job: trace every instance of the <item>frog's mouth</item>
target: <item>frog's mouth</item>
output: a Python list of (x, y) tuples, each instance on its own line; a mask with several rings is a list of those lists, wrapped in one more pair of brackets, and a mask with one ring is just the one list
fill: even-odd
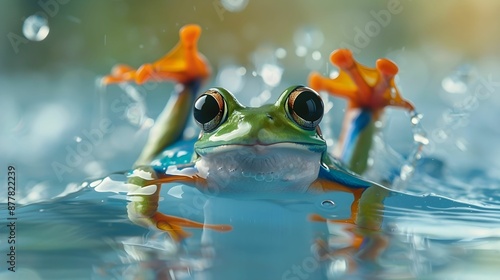
[[(227, 181), (238, 182), (250, 182), (272, 183), (279, 187), (294, 185), (303, 187), (309, 184), (316, 179), (319, 171), (321, 156), (324, 148), (318, 145), (308, 145), (293, 143), (278, 143), (269, 145), (225, 145), (200, 149), (197, 150), (200, 156), (197, 167), (201, 174), (212, 179), (218, 184), (226, 184)], [(260, 187), (266, 184), (259, 184)], [(256, 184), (250, 187), (255, 188)]]
[(286, 142), (281, 143), (265, 144), (234, 144), (211, 146), (204, 147), (196, 149), (196, 151), (200, 156), (204, 157), (208, 157), (219, 154), (224, 153), (232, 152), (243, 149), (243, 151), (251, 153), (257, 155), (261, 155), (267, 153), (273, 153), (287, 151), (285, 152), (303, 151), (307, 151), (315, 153), (322, 153), (325, 149), (324, 145), (309, 144)]

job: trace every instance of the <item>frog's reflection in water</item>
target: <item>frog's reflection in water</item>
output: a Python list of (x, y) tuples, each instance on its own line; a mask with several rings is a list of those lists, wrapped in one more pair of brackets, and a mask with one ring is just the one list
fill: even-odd
[(260, 198), (256, 197), (248, 198), (241, 194), (219, 195), (215, 196), (204, 194), (190, 187), (177, 185), (172, 192), (163, 196), (158, 209), (193, 220), (204, 220), (205, 225), (228, 224), (232, 227), (232, 231), (220, 232), (207, 228), (187, 231), (191, 236), (179, 242), (173, 240), (164, 232), (154, 229), (142, 240), (129, 241), (125, 248), (129, 256), (137, 262), (130, 266), (138, 275), (146, 273), (165, 279), (333, 279), (341, 275), (355, 273), (360, 262), (376, 262), (377, 257), (387, 245), (387, 239), (379, 228), (382, 222), (383, 200), (388, 193), (386, 189), (375, 185), (357, 193), (336, 190), (325, 193), (312, 193), (270, 194)]

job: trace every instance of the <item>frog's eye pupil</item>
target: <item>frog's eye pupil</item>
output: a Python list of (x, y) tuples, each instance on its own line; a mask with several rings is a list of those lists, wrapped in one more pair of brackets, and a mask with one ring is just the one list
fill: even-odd
[(217, 91), (211, 90), (200, 96), (195, 102), (193, 114), (196, 121), (201, 128), (206, 132), (212, 131), (216, 128), (222, 123), (225, 111), (224, 99)]
[(305, 120), (313, 122), (321, 118), (323, 114), (323, 106), (321, 100), (322, 99), (318, 99), (316, 94), (310, 91), (304, 91), (295, 99), (294, 106), (294, 110), (296, 114)]
[(315, 129), (321, 120), (323, 116), (324, 110), (323, 102), (320, 96), (316, 92), (311, 89), (304, 87), (298, 87), (293, 91), (288, 98), (288, 111), (290, 116), (297, 124), (306, 129), (311, 130)]
[(207, 123), (217, 116), (219, 112), (219, 107), (217, 102), (214, 97), (213, 97), (209, 95), (202, 95), (196, 102), (194, 106), (194, 116), (197, 121), (201, 123)]

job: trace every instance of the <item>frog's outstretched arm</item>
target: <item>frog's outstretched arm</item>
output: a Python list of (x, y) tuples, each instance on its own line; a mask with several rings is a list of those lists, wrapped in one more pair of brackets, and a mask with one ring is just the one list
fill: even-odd
[(310, 219), (314, 221), (346, 224), (354, 226), (350, 230), (353, 236), (353, 240), (350, 248), (357, 252), (362, 250), (363, 259), (374, 259), (387, 245), (384, 238), (380, 235), (379, 230), (382, 223), (382, 212), (384, 208), (383, 202), (385, 198), (389, 193), (389, 190), (374, 183), (366, 181), (349, 171), (345, 169), (338, 163), (324, 155), (324, 160), (325, 164), (320, 168), (318, 178), (311, 186), (312, 190), (318, 190), (324, 192), (339, 191), (353, 194), (353, 201), (351, 205), (351, 216), (347, 219), (327, 219), (315, 214), (311, 215)]
[(318, 73), (311, 73), (309, 80), (310, 87), (319, 91), (324, 90), (333, 95), (339, 96), (348, 99), (348, 104), (338, 145), (333, 154), (347, 164), (350, 169), (359, 174), (363, 173), (368, 167), (367, 163), (373, 136), (376, 130), (375, 124), (380, 118), (386, 106), (397, 106), (414, 112), (414, 106), (402, 97), (394, 82), (394, 78), (398, 71), (397, 65), (386, 59), (379, 59), (376, 63), (376, 68), (369, 68), (360, 64), (353, 59), (352, 52), (346, 49), (340, 49), (333, 52), (330, 57), (331, 63), (339, 68), (339, 75), (332, 79), (322, 76)]
[(323, 192), (338, 191), (352, 193), (354, 198), (351, 208), (351, 215), (350, 219), (344, 220), (338, 220), (338, 222), (344, 222), (353, 224), (366, 229), (378, 230), (382, 220), (380, 213), (383, 209), (383, 201), (389, 192), (386, 188), (364, 179), (346, 169), (339, 163), (325, 154), (323, 157), (323, 164), (320, 169), (317, 180), (311, 186), (311, 190), (319, 190)]
[(195, 228), (208, 228), (220, 231), (226, 231), (231, 230), (231, 226), (225, 225), (210, 225), (174, 216), (166, 215), (158, 211), (158, 205), (160, 198), (161, 185), (164, 183), (174, 183), (172, 182), (183, 183), (190, 186), (203, 188), (205, 184), (204, 179), (196, 175), (196, 169), (192, 166), (180, 168), (172, 167), (164, 172), (156, 172), (152, 167), (144, 166), (136, 169), (128, 181), (129, 184), (134, 184), (141, 187), (139, 190), (143, 190), (152, 186), (156, 188), (152, 194), (145, 194), (140, 191), (128, 194), (130, 201), (127, 207), (129, 219), (133, 222), (140, 225), (148, 227), (153, 227), (168, 232), (175, 241), (180, 241), (191, 235), (183, 229), (186, 227)]
[(187, 25), (179, 30), (180, 39), (179, 42), (169, 53), (159, 60), (153, 63), (144, 64), (136, 70), (126, 65), (118, 65), (114, 67), (111, 74), (103, 78), (103, 83), (106, 84), (126, 82), (133, 82), (141, 84), (151, 80), (156, 82), (163, 81), (174, 81), (176, 85), (175, 91), (164, 109), (155, 122), (155, 125), (151, 128), (148, 140), (141, 154), (134, 165), (137, 166), (148, 164), (162, 151), (181, 137), (190, 115), (192, 104), (198, 93), (202, 82), (210, 76), (211, 69), (207, 61), (203, 55), (198, 52), (197, 43), (201, 33), (201, 28), (197, 25)]

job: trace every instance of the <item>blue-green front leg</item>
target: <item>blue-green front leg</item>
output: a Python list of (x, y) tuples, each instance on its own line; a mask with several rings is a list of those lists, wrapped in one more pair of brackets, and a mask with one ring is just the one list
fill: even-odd
[(345, 168), (337, 161), (331, 158), (327, 155), (323, 155), (323, 165), (320, 169), (317, 180), (313, 183), (311, 187), (316, 190), (320, 190), (324, 192), (335, 191), (339, 191), (351, 193), (354, 199), (351, 205), (351, 215), (350, 219), (339, 221), (354, 224), (359, 227), (367, 229), (379, 229), (382, 222), (382, 212), (384, 207), (383, 202), (385, 198), (389, 193), (388, 189), (373, 182), (368, 181), (349, 171)]
[(375, 124), (377, 120), (372, 110), (356, 108), (348, 108), (346, 112), (340, 139), (334, 155), (342, 160), (347, 165), (349, 169), (358, 174), (363, 174), (368, 167), (368, 161), (373, 140), (374, 135), (377, 131)]

